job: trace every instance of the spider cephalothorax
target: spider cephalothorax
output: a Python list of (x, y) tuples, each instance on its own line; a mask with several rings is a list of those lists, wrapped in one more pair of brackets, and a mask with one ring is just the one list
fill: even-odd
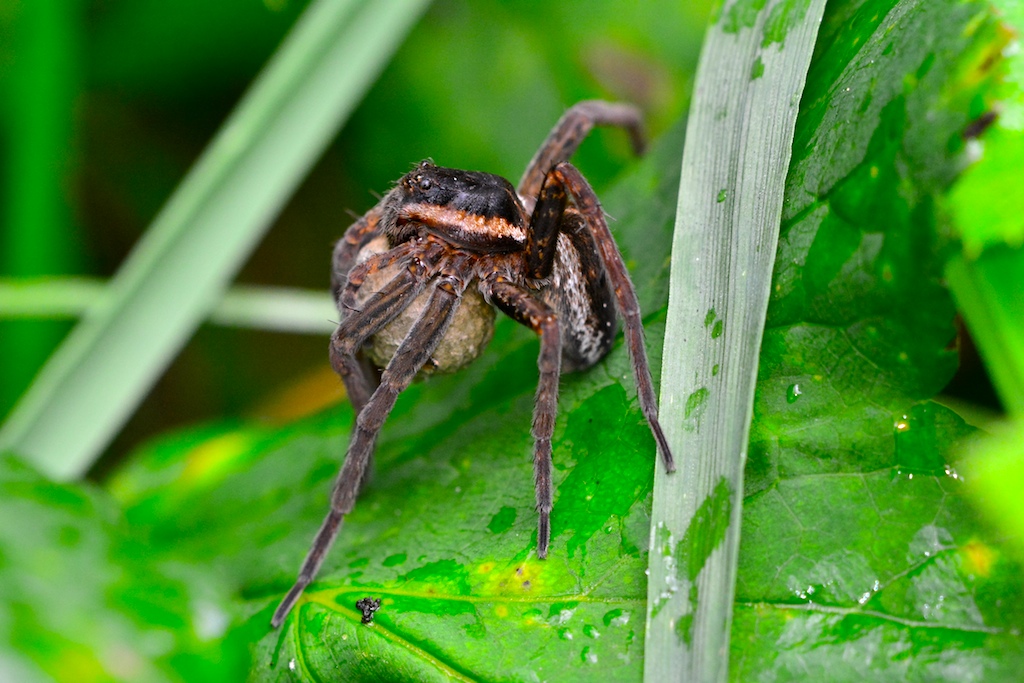
[(559, 373), (591, 367), (609, 351), (615, 335), (617, 315), (621, 317), (637, 385), (639, 402), (670, 472), (675, 467), (657, 418), (657, 406), (644, 346), (639, 307), (631, 281), (592, 188), (568, 160), (593, 125), (615, 125), (627, 128), (638, 151), (642, 145), (639, 111), (627, 105), (590, 101), (577, 104), (563, 116), (527, 168), (517, 189), (498, 175), (445, 168), (423, 161), (349, 229), (334, 249), (332, 287), (342, 319), (330, 343), (330, 361), (344, 382), (357, 416), (345, 461), (334, 487), (330, 510), (304, 562), (297, 581), (276, 610), (272, 622), (277, 627), (316, 574), (347, 513), (351, 511), (370, 462), (376, 438), (397, 397), (420, 372), (456, 370), (476, 358), (490, 339), (494, 306), (540, 335), (539, 380), (533, 421), (535, 482), (538, 517), (538, 557), (546, 557), (550, 540), (551, 482), (551, 440), (555, 422)]

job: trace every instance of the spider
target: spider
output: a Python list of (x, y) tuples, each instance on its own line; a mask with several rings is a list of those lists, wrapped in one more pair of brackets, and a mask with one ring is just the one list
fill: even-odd
[(533, 420), (535, 488), (538, 517), (537, 556), (548, 556), (552, 502), (551, 453), (560, 372), (588, 369), (609, 352), (616, 333), (617, 312), (622, 317), (640, 404), (669, 472), (675, 465), (657, 417), (658, 410), (644, 344), (640, 311), (634, 288), (593, 189), (568, 160), (595, 124), (624, 127), (639, 154), (643, 146), (640, 111), (630, 105), (584, 100), (563, 115), (527, 167), (517, 189), (501, 176), (439, 167), (426, 160), (402, 177), (380, 202), (348, 229), (333, 251), (332, 289), (342, 319), (330, 342), (330, 362), (343, 381), (357, 416), (344, 463), (332, 490), (331, 507), (301, 567), (298, 579), (275, 611), (271, 625), (278, 627), (316, 574), (365, 480), (379, 431), (401, 393), (420, 373), (454, 371), (476, 358), (490, 337), (496, 307), (540, 336), (539, 377)]

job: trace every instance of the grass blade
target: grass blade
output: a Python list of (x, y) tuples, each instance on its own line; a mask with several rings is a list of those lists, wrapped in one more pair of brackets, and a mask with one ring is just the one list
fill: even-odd
[(53, 356), (0, 431), (0, 446), (20, 453), (54, 478), (69, 479), (86, 471), (177, 352), (223, 294), (225, 288), (291, 193), (371, 84), (400, 41), (427, 4), (425, 0), (398, 0), (389, 3), (319, 0), (310, 6), (227, 122), (154, 221), (103, 296)]
[[(1, 123), (5, 166), (0, 193), (3, 197), (0, 236), (0, 272), (10, 276), (29, 277), (77, 271), (83, 261), (81, 236), (65, 196), (76, 161), (69, 151), (75, 149), (75, 113), (82, 86), (82, 9), (78, 3), (22, 3), (4, 6), (5, 66), (0, 83), (4, 98), (4, 115)], [(32, 379), (33, 374), (65, 334), (65, 326), (45, 321), (0, 323), (0, 416), (7, 412)]]
[[(221, 301), (210, 311), (209, 322), (216, 325), (300, 334), (330, 335), (336, 327), (337, 311), (330, 294), (326, 291), (282, 287), (238, 285), (228, 290)], [(37, 279), (0, 280), (0, 320), (11, 319), (55, 320), (82, 317), (104, 294), (107, 283), (99, 278), (75, 277)]]
[(730, 626), (738, 555), (743, 478), (758, 361), (798, 105), (824, 7), (824, 0), (751, 2), (740, 0), (725, 3), (707, 32), (698, 69), (685, 146), (672, 257), (670, 296), (662, 376), (661, 417), (679, 464), (677, 474), (667, 475), (660, 463), (656, 472), (649, 571), (645, 680), (721, 681), (727, 677)]

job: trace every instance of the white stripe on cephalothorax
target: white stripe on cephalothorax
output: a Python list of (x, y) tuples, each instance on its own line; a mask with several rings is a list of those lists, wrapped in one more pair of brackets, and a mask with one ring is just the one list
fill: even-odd
[(467, 233), (485, 238), (493, 238), (510, 239), (520, 243), (526, 243), (526, 233), (523, 227), (516, 225), (501, 217), (495, 216), (489, 218), (478, 214), (427, 203), (417, 203), (402, 208), (402, 214), (409, 219), (420, 222), (428, 226), (446, 226), (463, 230)]

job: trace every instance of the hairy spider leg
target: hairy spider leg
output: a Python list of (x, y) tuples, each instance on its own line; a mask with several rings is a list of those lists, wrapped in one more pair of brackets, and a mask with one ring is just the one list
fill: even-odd
[[(593, 237), (593, 241), (612, 285), (618, 311), (624, 322), (624, 333), (631, 358), (640, 406), (654, 436), (668, 472), (675, 471), (674, 459), (658, 419), (658, 409), (649, 364), (647, 358), (639, 303), (627, 269), (608, 226), (599, 202), (592, 188), (579, 171), (569, 163), (562, 161), (548, 173), (539, 195), (537, 212), (541, 212), (539, 219), (563, 214), (570, 196), (576, 209), (582, 216)], [(544, 249), (554, 251), (556, 239), (527, 239), (527, 263), (538, 266), (552, 262), (553, 256), (530, 251)], [(530, 233), (537, 232), (543, 235), (549, 228), (532, 220)], [(544, 277), (548, 274), (541, 271), (539, 277)]]
[(642, 115), (639, 109), (628, 104), (591, 100), (577, 103), (564, 113), (528, 165), (518, 185), (518, 191), (528, 214), (532, 213), (535, 203), (548, 171), (561, 162), (566, 161), (573, 155), (583, 140), (595, 126), (618, 126), (628, 131), (635, 154), (641, 155), (646, 147), (642, 123)]
[(429, 261), (440, 255), (441, 250), (438, 245), (429, 242), (425, 244), (414, 241), (409, 241), (386, 251), (372, 255), (364, 261), (351, 268), (348, 280), (336, 296), (336, 304), (340, 313), (345, 317), (356, 308), (357, 294), (368, 276), (402, 261), (423, 256)]
[(370, 384), (356, 355), (365, 341), (395, 319), (424, 289), (426, 282), (427, 268), (420, 260), (413, 260), (379, 292), (370, 298), (360, 311), (354, 311), (342, 321), (332, 335), (329, 354), (332, 367), (341, 378), (355, 410), (360, 413), (376, 387)]
[(379, 234), (377, 230), (384, 203), (383, 198), (378, 204), (360, 218), (348, 228), (342, 238), (337, 241), (332, 254), (331, 290), (336, 302), (348, 282), (350, 272), (355, 265), (359, 252), (375, 237)]
[(540, 336), (540, 353), (538, 358), (539, 378), (535, 401), (532, 434), (534, 441), (534, 464), (536, 507), (538, 514), (538, 557), (544, 559), (547, 555), (550, 538), (550, 514), (552, 507), (552, 439), (557, 411), (557, 402), (561, 361), (561, 344), (558, 320), (554, 312), (545, 304), (536, 299), (527, 289), (501, 279), (494, 279), (481, 283), (481, 290), (490, 301), (513, 319), (529, 327)]
[[(336, 242), (332, 256), (331, 281), (331, 291), (342, 320), (351, 312), (342, 306), (339, 297), (350, 281), (350, 274), (362, 248), (378, 235), (378, 224), (382, 211), (383, 199), (377, 205), (361, 217), (347, 229), (343, 237)], [(353, 381), (358, 382), (361, 392), (354, 396), (347, 385), (346, 390), (356, 413), (362, 408), (372, 391), (377, 385), (378, 379), (376, 370), (368, 360), (358, 354), (358, 379)]]
[[(425, 245), (410, 241), (392, 249), (372, 256), (362, 263), (353, 267), (347, 282), (341, 292), (336, 298), (336, 304), (343, 321), (356, 309), (357, 294), (366, 277), (373, 273), (410, 259), (432, 262), (441, 256), (440, 246), (431, 242)], [(378, 385), (377, 371), (370, 361), (364, 357), (360, 350), (363, 343), (380, 329), (359, 340), (359, 344), (352, 347), (350, 351), (353, 358), (349, 359), (349, 374), (342, 374), (332, 360), (332, 366), (345, 382), (347, 393), (356, 415), (361, 411), (372, 392)], [(394, 319), (408, 304), (398, 308), (388, 322)]]
[[(363, 341), (394, 319), (425, 287), (425, 269), (417, 262), (396, 277), (369, 300), (361, 311), (356, 312), (341, 323), (332, 336), (330, 351), (331, 364), (344, 381), (351, 397), (361, 397), (366, 388), (360, 385), (361, 375), (355, 353)], [(332, 541), (339, 530), (343, 514), (333, 508), (325, 519), (303, 564), (297, 581), (282, 601), (275, 613), (272, 623), (275, 628), (283, 621), (305, 587), (316, 574)], [(361, 402), (367, 404), (369, 393)]]
[(383, 373), (380, 384), (358, 415), (345, 460), (332, 491), (331, 510), (326, 517), (302, 566), (297, 580), (275, 611), (271, 622), (274, 629), (281, 625), (305, 588), (312, 581), (338, 533), (344, 516), (353, 509), (364, 473), (381, 427), (392, 409), (398, 396), (412, 381), (418, 372), (431, 356), (444, 335), (457, 309), (466, 285), (465, 281), (446, 273), (436, 279), (429, 301)]
[[(368, 316), (356, 331), (344, 323), (355, 309), (354, 300), (346, 307), (339, 302), (339, 311), (347, 311), (332, 337), (330, 348), (331, 365), (345, 385), (350, 402), (357, 416), (365, 406), (371, 395), (379, 384), (376, 370), (359, 351), (364, 342), (396, 318), (424, 289), (427, 279), (427, 269), (423, 262), (432, 263), (439, 255), (436, 250), (421, 253), (421, 258), (409, 258), (408, 249), (395, 249), (378, 256), (389, 265), (407, 258), (406, 270), (395, 276), (381, 291), (385, 296), (379, 298), (375, 296), (366, 302), (363, 310)], [(366, 468), (361, 486), (365, 484), (372, 471), (372, 453), (370, 465)], [(372, 266), (374, 259), (368, 259), (368, 265)]]
[(527, 231), (525, 264), (527, 276), (534, 279), (543, 279), (551, 276), (556, 254), (558, 238), (567, 203), (564, 191), (559, 195), (555, 189), (545, 187), (537, 198), (537, 202), (530, 216), (530, 223)]

